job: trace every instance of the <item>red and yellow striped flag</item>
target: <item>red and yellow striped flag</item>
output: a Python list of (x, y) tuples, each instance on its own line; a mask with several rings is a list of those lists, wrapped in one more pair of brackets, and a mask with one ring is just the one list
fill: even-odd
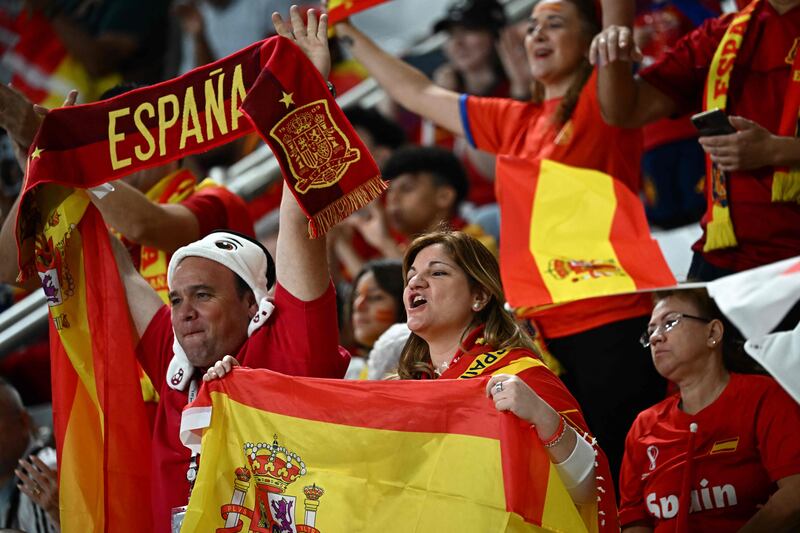
[[(531, 220), (529, 225), (504, 226), (511, 233), (501, 254), (501, 265), (505, 287), (511, 306), (525, 308), (674, 285), (676, 281), (667, 264), (656, 241), (652, 239), (641, 203), (632, 191), (611, 176), (596, 170), (574, 167), (546, 159), (541, 161), (532, 198), (529, 203), (516, 202), (519, 213), (504, 213), (504, 217), (511, 215), (517, 220)], [(527, 248), (508, 250), (510, 241), (527, 244)]]
[(49, 107), (56, 107), (62, 104), (70, 90), (77, 89), (81, 100), (90, 102), (98, 99), (103, 92), (122, 81), (122, 77), (117, 72), (98, 77), (91, 76), (81, 62), (70, 55), (48, 19), (36, 10), (23, 9), (15, 17), (10, 11), (0, 7), (0, 52), (3, 57), (3, 63), (12, 70), (11, 84), (23, 93), (30, 101)]
[(199, 477), (193, 491), (183, 526), (185, 531), (293, 531), (311, 533), (346, 531), (414, 532), (449, 531), (586, 531), (586, 527), (531, 426), (510, 413), (499, 413), (484, 392), (487, 378), (467, 380), (359, 382), (290, 377), (268, 371), (236, 368), (231, 376), (205, 384), (196, 401), (184, 410), (181, 432), (185, 444), (198, 450), (202, 433)]
[(37, 228), (35, 263), (50, 309), (53, 414), (58, 455), (61, 528), (65, 533), (90, 531), (137, 532), (151, 530), (149, 507), (150, 503), (150, 428), (142, 396), (134, 349), (136, 339), (130, 320), (124, 290), (113, 258), (106, 226), (84, 191), (51, 185), (40, 188), (25, 198), (27, 218), (20, 231)]
[(352, 15), (388, 1), (389, 0), (329, 0), (327, 10), (329, 21), (331, 25), (346, 19)]

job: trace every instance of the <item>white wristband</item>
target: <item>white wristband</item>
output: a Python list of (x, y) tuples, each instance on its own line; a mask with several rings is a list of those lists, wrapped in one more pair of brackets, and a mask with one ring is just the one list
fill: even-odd
[(584, 496), (593, 498), (593, 495), (573, 494), (574, 490), (580, 487), (589, 477), (593, 475), (595, 466), (595, 451), (591, 444), (578, 434), (575, 447), (568, 458), (563, 462), (555, 464), (556, 469), (563, 483), (575, 502), (579, 502), (585, 500)]

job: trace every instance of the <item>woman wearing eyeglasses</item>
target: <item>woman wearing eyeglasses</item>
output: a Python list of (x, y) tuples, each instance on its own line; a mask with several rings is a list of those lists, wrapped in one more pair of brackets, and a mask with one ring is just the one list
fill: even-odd
[(642, 344), (650, 349), (655, 368), (664, 377), (676, 384), (679, 392), (641, 413), (635, 421), (627, 437), (620, 479), (620, 522), (625, 533), (679, 531), (797, 531), (800, 526), (800, 408), (771, 377), (744, 373), (756, 366), (737, 349), (731, 335), (726, 333), (718, 310), (703, 288), (658, 294), (647, 331), (641, 337)]

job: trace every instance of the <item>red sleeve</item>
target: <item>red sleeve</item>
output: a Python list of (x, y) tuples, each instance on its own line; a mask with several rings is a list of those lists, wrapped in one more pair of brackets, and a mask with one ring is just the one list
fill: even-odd
[(462, 95), (461, 102), (461, 110), (462, 122), (468, 142), (474, 147), (491, 153), (500, 154), (510, 152), (512, 143), (518, 138), (522, 126), (530, 121), (532, 112), (538, 112), (541, 108), (532, 104), (505, 98), (493, 98)]
[(275, 309), (267, 324), (252, 336), (238, 358), (242, 365), (254, 368), (266, 368), (289, 375), (331, 378), (343, 378), (350, 359), (349, 353), (338, 345), (339, 340), (335, 291), (332, 282), (325, 293), (318, 299), (308, 302), (300, 301), (278, 284), (275, 293)]
[(252, 219), (251, 221), (246, 205), (242, 199), (223, 187), (204, 187), (180, 203), (188, 208), (196, 217), (199, 223), (200, 235), (202, 237), (217, 229), (229, 229), (253, 237), (255, 236)]
[(152, 382), (156, 390), (160, 390), (166, 375), (166, 371), (173, 354), (172, 350), (174, 335), (171, 322), (171, 314), (170, 309), (167, 305), (163, 305), (152, 318), (140, 340), (136, 348), (136, 356), (141, 366)]
[(706, 20), (702, 25), (680, 39), (675, 45), (673, 49), (652, 65), (642, 70), (639, 74), (641, 78), (672, 99), (678, 108), (676, 116), (702, 110), (703, 93), (707, 74), (715, 51), (734, 15), (729, 14), (719, 18)]
[(775, 380), (769, 379), (769, 385), (761, 397), (756, 416), (756, 440), (761, 455), (762, 463), (774, 482), (790, 475), (800, 474), (800, 405), (791, 398)]
[(637, 464), (642, 464), (643, 458), (637, 441), (641, 430), (643, 412), (634, 422), (626, 438), (623, 458), (620, 471), (619, 484), (620, 502), (619, 509), (620, 525), (624, 527), (636, 522), (644, 521), (652, 527), (652, 518), (646, 510), (644, 498), (644, 481), (638, 473), (640, 469), (636, 468)]

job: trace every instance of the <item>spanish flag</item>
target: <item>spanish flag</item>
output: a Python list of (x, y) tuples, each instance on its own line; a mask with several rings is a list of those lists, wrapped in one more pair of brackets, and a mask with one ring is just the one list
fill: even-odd
[(48, 107), (60, 106), (71, 89), (78, 89), (81, 101), (93, 101), (98, 99), (104, 91), (121, 82), (123, 78), (116, 72), (98, 78), (91, 76), (81, 62), (70, 55), (49, 21), (37, 10), (22, 9), (16, 16), (4, 8), (0, 8), (0, 53), (3, 63), (13, 71), (11, 84), (34, 103), (38, 103)]
[(204, 384), (195, 402), (185, 409), (180, 433), (185, 444), (200, 453), (200, 467), (183, 526), (183, 531), (289, 531), (320, 533), (359, 531), (401, 532), (466, 531), (484, 532), (525, 531), (586, 532), (586, 527), (531, 426), (512, 414), (498, 412), (484, 391), (487, 379), (358, 382), (290, 377), (265, 370), (235, 369), (231, 376)]
[[(676, 281), (667, 264), (656, 241), (651, 237), (641, 202), (632, 191), (609, 175), (597, 170), (574, 167), (546, 159), (541, 161), (531, 200), (523, 198), (509, 204), (509, 212), (503, 212), (504, 219), (527, 220), (531, 223), (503, 226), (516, 236), (501, 244), (501, 266), (505, 288), (511, 305), (518, 308), (533, 308), (545, 305), (675, 285)], [(509, 250), (509, 240), (528, 244), (526, 248)]]
[(135, 335), (130, 322), (124, 291), (112, 255), (106, 226), (84, 191), (52, 186), (39, 192), (35, 207), (29, 203), (25, 228), (37, 226), (43, 230), (35, 236), (37, 272), (49, 304), (54, 425), (58, 455), (61, 528), (65, 533), (93, 531), (150, 531), (151, 513), (131, 511), (148, 508), (150, 503), (150, 424), (145, 409), (134, 350)]
[(330, 25), (343, 21), (352, 15), (370, 8), (387, 1), (388, 0), (329, 0), (327, 10)]
[(20, 279), (39, 278), (50, 307), (54, 419), (59, 465), (61, 524), (65, 533), (92, 531), (150, 531), (149, 495), (150, 437), (134, 351), (137, 342), (104, 222), (84, 191), (128, 174), (218, 146), (255, 130), (271, 145), (297, 200), (309, 219), (309, 234), (317, 236), (379, 195), (385, 187), (375, 163), (343, 115), (318, 72), (300, 50), (286, 38), (275, 37), (250, 46), (226, 58), (194, 70), (181, 77), (97, 103), (51, 110), (46, 116), (31, 146), (17, 225)]

